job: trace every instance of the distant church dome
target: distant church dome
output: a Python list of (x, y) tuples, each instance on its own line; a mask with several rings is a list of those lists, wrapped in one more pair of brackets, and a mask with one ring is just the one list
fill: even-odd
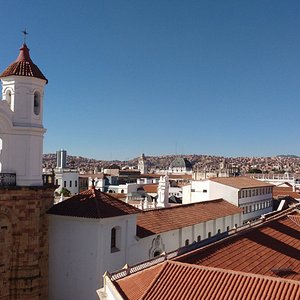
[(185, 168), (187, 170), (192, 169), (192, 164), (185, 158), (178, 157), (174, 159), (170, 165), (170, 169), (179, 168)]

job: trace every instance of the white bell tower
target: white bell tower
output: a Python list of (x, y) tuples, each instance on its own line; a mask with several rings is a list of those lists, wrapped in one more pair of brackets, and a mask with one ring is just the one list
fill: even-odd
[(48, 81), (36, 65), (32, 61), (26, 44), (24, 43), (21, 48), (17, 59), (3, 71), (0, 76), (2, 83), (2, 101), (0, 101), (0, 138), (2, 145), (2, 150), (0, 154), (0, 159), (1, 173), (16, 173), (16, 184), (19, 186), (43, 186), (42, 171), (43, 137), (46, 130), (43, 128), (43, 109), (44, 87)]
[(147, 172), (148, 164), (147, 166), (146, 158), (143, 152), (140, 157), (138, 159), (138, 171), (139, 169), (141, 174), (146, 174)]
[(170, 206), (168, 201), (169, 199), (169, 176), (166, 174), (165, 176), (161, 176), (159, 181), (158, 190), (157, 207), (160, 208), (168, 207)]

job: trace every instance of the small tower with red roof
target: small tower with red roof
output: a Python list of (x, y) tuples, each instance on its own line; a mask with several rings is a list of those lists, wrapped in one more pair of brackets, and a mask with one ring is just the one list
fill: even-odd
[(43, 184), (42, 177), (42, 166), (43, 138), (45, 131), (43, 124), (43, 108), (44, 88), (48, 81), (38, 67), (31, 59), (27, 45), (24, 43), (20, 49), (17, 59), (6, 68), (0, 75), (2, 83), (2, 100), (0, 104), (0, 122), (0, 137), (2, 146), (0, 160), (0, 173), (16, 173), (16, 184), (19, 186), (40, 186)]

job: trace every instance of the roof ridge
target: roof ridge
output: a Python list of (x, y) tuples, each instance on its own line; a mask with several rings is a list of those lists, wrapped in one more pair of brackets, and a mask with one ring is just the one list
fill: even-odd
[(231, 274), (241, 275), (243, 276), (256, 278), (265, 279), (269, 280), (282, 282), (283, 281), (287, 282), (294, 283), (300, 286), (300, 281), (292, 279), (279, 277), (281, 278), (279, 278), (268, 275), (257, 274), (248, 272), (239, 271), (237, 270), (225, 269), (217, 267), (213, 267), (209, 266), (192, 264), (179, 261), (169, 261), (169, 263), (185, 266), (189, 268), (205, 270), (220, 272)]
[(172, 209), (176, 209), (189, 206), (203, 205), (208, 203), (215, 202), (225, 201), (232, 205), (231, 203), (226, 200), (222, 198), (217, 198), (219, 199), (212, 199), (212, 200), (196, 202), (192, 203), (182, 204), (166, 207), (151, 209), (146, 210), (142, 211), (144, 213), (156, 211), (168, 210)]

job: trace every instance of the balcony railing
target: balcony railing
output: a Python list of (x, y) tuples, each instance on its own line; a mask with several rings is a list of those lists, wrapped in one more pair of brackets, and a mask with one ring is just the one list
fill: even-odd
[(12, 186), (16, 186), (16, 174), (14, 173), (0, 173), (0, 187)]

